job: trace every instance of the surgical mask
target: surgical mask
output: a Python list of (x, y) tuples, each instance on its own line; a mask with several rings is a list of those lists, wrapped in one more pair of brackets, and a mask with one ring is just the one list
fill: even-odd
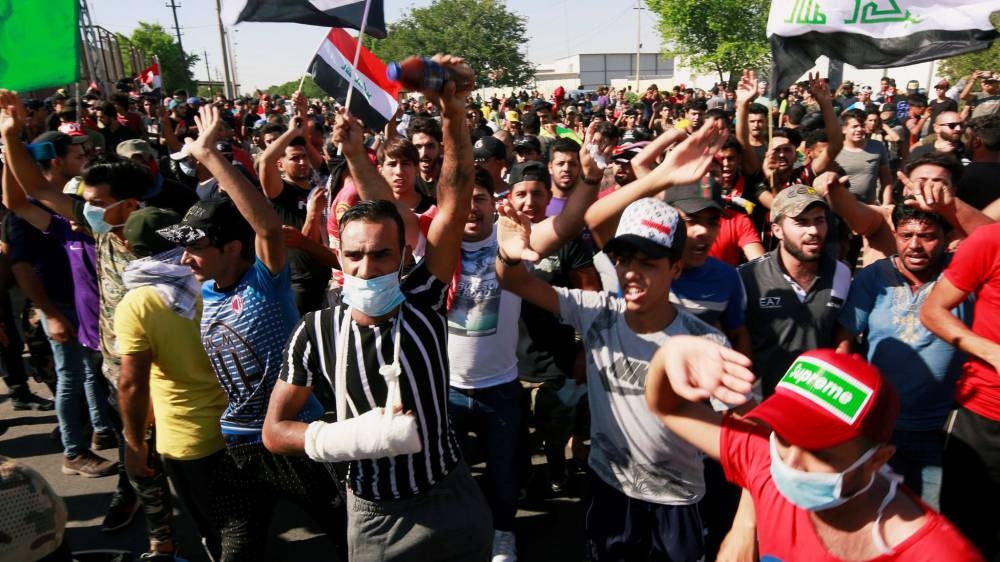
[(178, 161), (178, 165), (182, 172), (186, 175), (192, 177), (196, 176), (196, 166), (185, 159)]
[(401, 304), (406, 299), (400, 288), (400, 274), (405, 258), (400, 265), (400, 271), (393, 272), (388, 274), (370, 279), (363, 279), (344, 273), (343, 290), (343, 301), (370, 317), (383, 316)]
[(801, 471), (788, 466), (781, 458), (777, 449), (777, 438), (773, 432), (770, 438), (771, 467), (770, 471), (774, 484), (783, 497), (793, 504), (808, 511), (820, 511), (838, 506), (868, 490), (874, 482), (875, 476), (860, 490), (848, 497), (841, 497), (843, 482), (845, 475), (861, 466), (874, 455), (878, 448), (877, 446), (870, 449), (844, 471), (837, 473), (818, 473)]
[(88, 202), (84, 203), (83, 214), (91, 230), (95, 234), (104, 234), (109, 232), (114, 228), (122, 226), (124, 224), (116, 225), (112, 225), (106, 222), (104, 218), (107, 210), (111, 209), (125, 202), (124, 199), (106, 207), (101, 207), (95, 206)]

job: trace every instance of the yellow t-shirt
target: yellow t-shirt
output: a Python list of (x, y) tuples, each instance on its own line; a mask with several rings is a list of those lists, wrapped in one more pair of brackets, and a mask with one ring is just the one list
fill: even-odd
[(200, 296), (195, 317), (189, 320), (169, 309), (152, 286), (144, 286), (129, 290), (116, 309), (114, 320), (118, 354), (123, 355), (150, 350), (153, 356), (150, 378), (150, 395), (156, 422), (156, 449), (162, 456), (178, 460), (192, 460), (205, 457), (225, 447), (220, 428), (220, 417), (227, 404), (227, 399), (217, 380), (200, 338), (200, 322), (202, 305)]

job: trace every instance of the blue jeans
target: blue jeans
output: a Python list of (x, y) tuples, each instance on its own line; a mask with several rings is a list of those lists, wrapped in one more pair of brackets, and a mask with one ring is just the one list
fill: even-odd
[[(50, 338), (49, 342), (52, 349), (57, 379), (55, 402), (65, 456), (73, 457), (89, 449), (89, 445), (83, 434), (84, 408), (86, 404), (91, 424), (95, 432), (108, 432), (113, 431), (108, 422), (108, 397), (99, 368), (99, 352), (85, 348), (75, 339), (62, 344)], [(69, 308), (61, 308), (61, 312), (75, 326), (77, 322), (75, 312)], [(42, 314), (44, 329), (48, 335), (48, 321)]]
[(943, 472), (944, 436), (943, 432), (937, 430), (925, 431), (917, 431), (895, 430), (890, 441), (896, 448), (896, 452), (888, 462), (895, 472), (902, 476), (907, 487), (920, 495), (922, 500), (935, 510), (940, 510), (940, 496)]
[(492, 511), (495, 529), (513, 532), (519, 493), (519, 487), (516, 458), (515, 454), (521, 421), (520, 382), (516, 379), (510, 382), (482, 389), (458, 389), (450, 386), (448, 409), (452, 427), (463, 447), (467, 445), (467, 437), (469, 430), (476, 433), (485, 458), (491, 486), (486, 495)]

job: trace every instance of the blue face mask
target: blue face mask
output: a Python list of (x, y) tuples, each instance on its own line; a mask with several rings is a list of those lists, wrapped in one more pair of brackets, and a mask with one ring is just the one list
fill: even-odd
[(95, 234), (104, 234), (109, 232), (114, 228), (119, 227), (124, 225), (112, 225), (106, 222), (104, 218), (106, 211), (115, 207), (125, 202), (124, 199), (106, 207), (101, 207), (95, 206), (88, 202), (84, 203), (83, 214), (91, 230)]
[(370, 279), (363, 279), (349, 275), (345, 273), (343, 284), (343, 300), (349, 305), (359, 310), (366, 315), (372, 317), (379, 317), (388, 313), (401, 304), (405, 299), (399, 284), (399, 271)]
[(844, 476), (862, 465), (874, 455), (878, 448), (874, 447), (864, 454), (848, 468), (839, 473), (818, 473), (801, 471), (788, 466), (781, 458), (777, 450), (776, 437), (772, 432), (770, 439), (771, 473), (773, 482), (783, 497), (796, 506), (809, 511), (819, 511), (838, 506), (868, 490), (875, 480), (875, 473), (865, 487), (848, 497), (841, 497)]

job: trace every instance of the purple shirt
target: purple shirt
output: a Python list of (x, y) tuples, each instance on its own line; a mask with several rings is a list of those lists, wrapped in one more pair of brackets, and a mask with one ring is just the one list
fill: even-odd
[(90, 349), (99, 350), (99, 298), (95, 265), (96, 261), (95, 240), (88, 234), (82, 231), (73, 232), (68, 221), (61, 216), (53, 215), (47, 233), (54, 240), (62, 244), (67, 254), (74, 286), (74, 302), (79, 323), (77, 335), (81, 344)]

